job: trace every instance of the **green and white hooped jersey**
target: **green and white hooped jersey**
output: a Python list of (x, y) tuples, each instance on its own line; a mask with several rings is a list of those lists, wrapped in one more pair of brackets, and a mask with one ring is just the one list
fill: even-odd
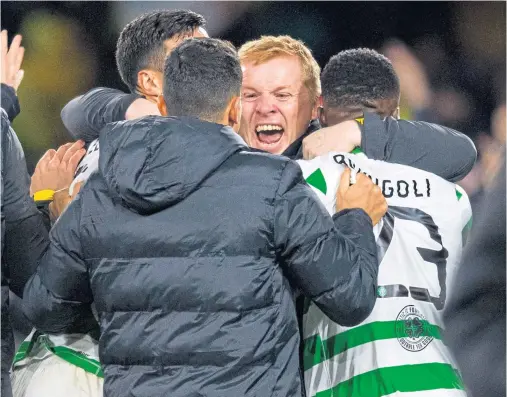
[(342, 327), (328, 318), (311, 302), (303, 318), (305, 384), (308, 396), (327, 397), (371, 397), (390, 396), (439, 397), (466, 396), (461, 379), (450, 353), (442, 339), (442, 312), (462, 253), (464, 233), (471, 225), (471, 207), (467, 196), (461, 188), (433, 174), (411, 167), (368, 159), (364, 154), (334, 153), (308, 161), (298, 161), (305, 178), (331, 215), (335, 212), (335, 195), (343, 170), (347, 167), (367, 174), (381, 187), (389, 205), (388, 213), (374, 229), (380, 262), (376, 303), (372, 313), (363, 323), (354, 327)]

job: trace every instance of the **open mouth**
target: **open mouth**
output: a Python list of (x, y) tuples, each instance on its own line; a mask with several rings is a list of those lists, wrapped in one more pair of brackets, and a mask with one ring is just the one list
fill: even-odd
[(273, 145), (279, 142), (284, 134), (284, 130), (282, 126), (274, 124), (264, 124), (262, 125), (258, 125), (255, 130), (258, 139), (261, 143), (269, 145)]

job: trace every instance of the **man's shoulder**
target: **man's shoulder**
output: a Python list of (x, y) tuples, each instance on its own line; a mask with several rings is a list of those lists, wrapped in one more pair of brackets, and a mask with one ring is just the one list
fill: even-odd
[(240, 185), (247, 185), (253, 188), (261, 186), (267, 187), (271, 186), (274, 190), (278, 186), (281, 176), (287, 165), (291, 160), (279, 155), (275, 155), (268, 153), (247, 149), (238, 151), (228, 158), (222, 165), (217, 177), (223, 176), (229, 180), (231, 184)]
[(281, 155), (277, 155), (266, 152), (253, 149), (248, 149), (239, 151), (230, 158), (237, 163), (243, 167), (253, 167), (251, 166), (259, 167), (263, 169), (280, 169), (286, 167), (287, 164), (292, 161), (286, 157)]

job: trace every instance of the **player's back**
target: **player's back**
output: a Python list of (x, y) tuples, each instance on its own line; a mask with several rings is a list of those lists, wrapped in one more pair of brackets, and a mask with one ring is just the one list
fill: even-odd
[(462, 233), (471, 217), (470, 205), (466, 194), (456, 185), (430, 173), (406, 166), (367, 159), (364, 155), (339, 153), (299, 162), (305, 177), (330, 213), (334, 213), (335, 194), (340, 175), (346, 167), (368, 174), (381, 187), (389, 205), (388, 213), (375, 228), (380, 263), (376, 305), (370, 316), (359, 326), (348, 328), (332, 322), (314, 305), (310, 305), (304, 317), (303, 328), (305, 350), (304, 355), (305, 379), (308, 394), (312, 396), (357, 396), (374, 397), (400, 393), (414, 393), (418, 396), (463, 396), (461, 381), (449, 352), (442, 340), (442, 312), (454, 273), (458, 265), (462, 249)]

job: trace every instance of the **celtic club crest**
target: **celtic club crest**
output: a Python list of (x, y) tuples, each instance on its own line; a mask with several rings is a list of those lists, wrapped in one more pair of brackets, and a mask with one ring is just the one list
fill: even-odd
[(434, 338), (430, 335), (428, 327), (429, 325), (423, 314), (413, 305), (405, 306), (396, 318), (396, 335), (399, 343), (404, 349), (413, 352), (417, 352), (422, 350), (431, 343)]

